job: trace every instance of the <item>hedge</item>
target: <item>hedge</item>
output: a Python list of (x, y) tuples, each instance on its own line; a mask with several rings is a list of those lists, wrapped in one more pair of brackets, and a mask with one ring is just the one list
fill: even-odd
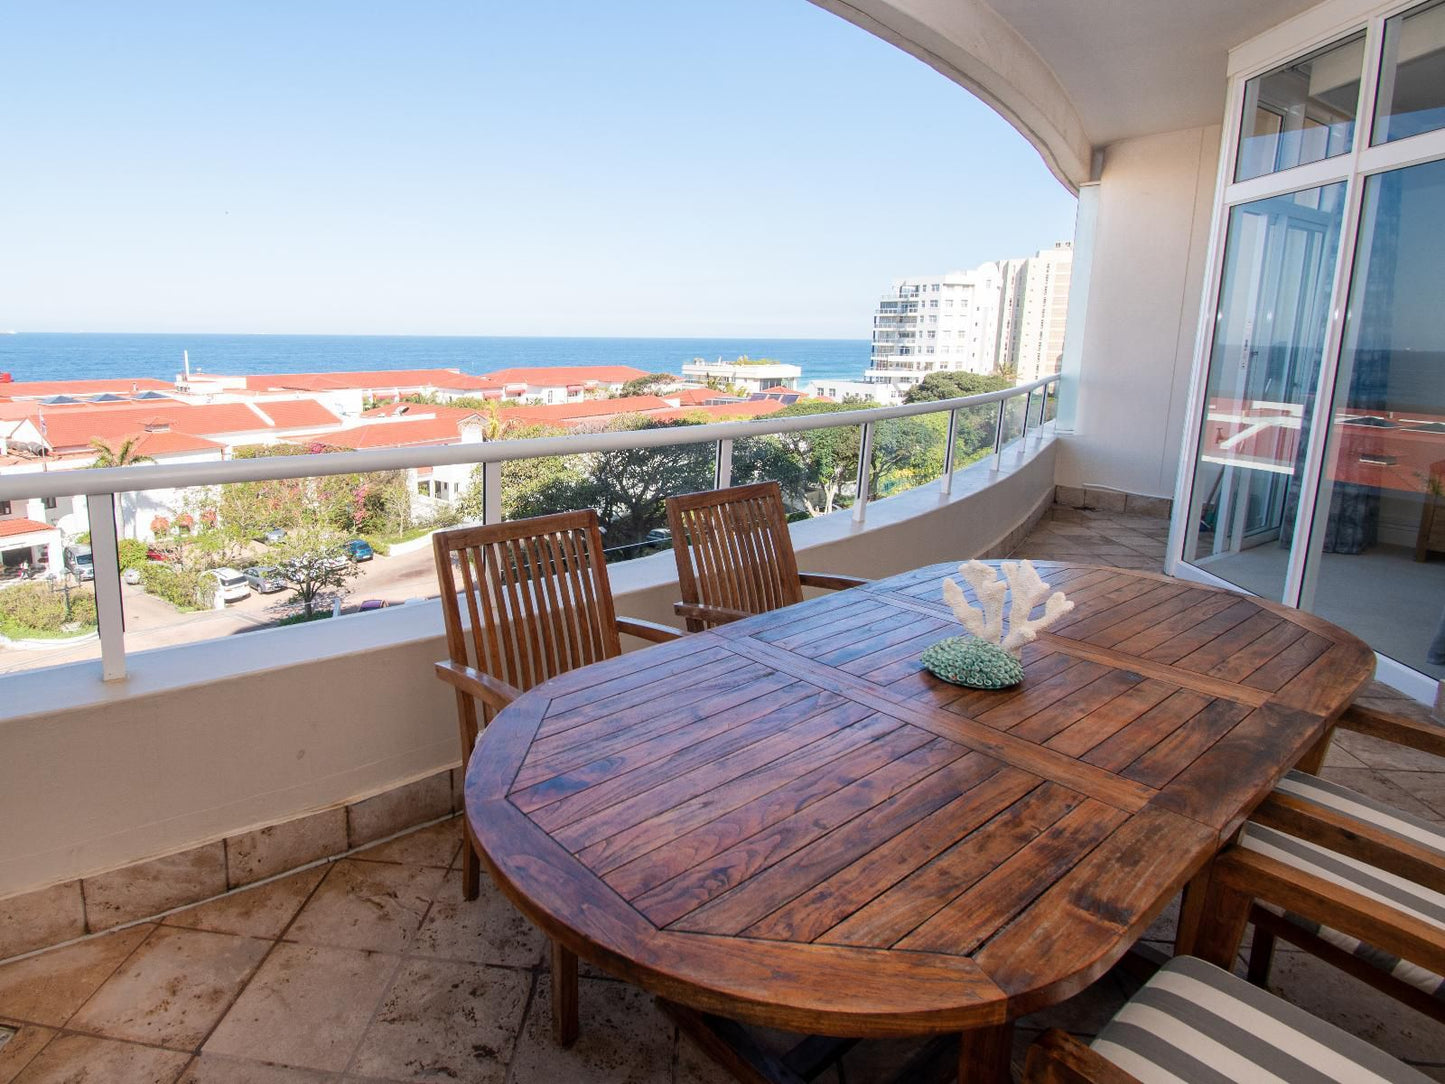
[(50, 638), (93, 631), (97, 624), (95, 597), (92, 589), (70, 588), (71, 623), (80, 626), (74, 633), (61, 628), (67, 623), (65, 592), (45, 584), (29, 583), (10, 586), (0, 591), (0, 631), (13, 638)]

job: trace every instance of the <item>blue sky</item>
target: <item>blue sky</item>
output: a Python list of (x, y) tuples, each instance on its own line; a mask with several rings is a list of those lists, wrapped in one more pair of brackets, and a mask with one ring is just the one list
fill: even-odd
[(94, 3), (0, 5), (0, 124), (5, 143), (0, 205), (0, 328), (49, 331), (867, 337), (874, 300), (894, 277), (942, 272), (1030, 252), (1072, 235), (1074, 202), (1019, 134), (971, 95), (907, 55), (802, 0), (663, 0), (475, 2)]

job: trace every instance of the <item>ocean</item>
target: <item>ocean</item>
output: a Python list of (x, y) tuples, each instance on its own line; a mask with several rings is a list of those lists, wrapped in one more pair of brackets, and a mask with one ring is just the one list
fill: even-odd
[(730, 360), (742, 355), (799, 365), (802, 385), (817, 379), (858, 378), (869, 364), (868, 340), (477, 337), (169, 334), (84, 333), (0, 333), (0, 372), (9, 372), (15, 381), (142, 377), (170, 380), (182, 369), (182, 351), (189, 351), (191, 368), (218, 374), (243, 374), (427, 368), (456, 368), (473, 375), (515, 366), (628, 365), (645, 371), (680, 373), (680, 365), (697, 357)]

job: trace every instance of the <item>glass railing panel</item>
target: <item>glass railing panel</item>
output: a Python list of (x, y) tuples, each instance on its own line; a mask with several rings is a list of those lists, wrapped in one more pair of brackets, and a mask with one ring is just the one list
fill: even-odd
[(732, 483), (742, 484), (771, 480), (779, 482), (790, 519), (804, 519), (851, 507), (857, 496), (857, 469), (860, 451), (860, 425), (843, 425), (799, 432), (764, 435), (736, 439), (733, 444)]
[(948, 411), (937, 412), (881, 421), (873, 424), (872, 455), (870, 463), (869, 499), (885, 497), (934, 481), (942, 475), (947, 437)]
[(958, 419), (955, 439), (954, 460), (956, 470), (992, 455), (995, 440), (999, 407), (997, 403), (985, 403), (958, 409)]

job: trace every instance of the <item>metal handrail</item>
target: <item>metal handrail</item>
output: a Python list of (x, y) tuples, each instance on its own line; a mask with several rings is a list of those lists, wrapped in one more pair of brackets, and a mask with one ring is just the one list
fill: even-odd
[(1000, 468), (1008, 402), (1023, 395), (1025, 403), (1021, 440), (1027, 436), (1032, 392), (1042, 389), (1038, 428), (1042, 428), (1051, 385), (1058, 385), (1058, 374), (1011, 388), (947, 400), (792, 417), (577, 434), (563, 436), (310, 455), (281, 456), (179, 465), (152, 464), (110, 468), (39, 471), (0, 477), (0, 501), (84, 495), (90, 528), (103, 680), (112, 681), (125, 677), (125, 655), (115, 499), (121, 493), (169, 488), (176, 489), (232, 483), (364, 473), (459, 464), (480, 464), (483, 469), (483, 523), (501, 521), (501, 469), (504, 462), (539, 457), (618, 451), (688, 444), (715, 444), (717, 451), (715, 483), (719, 489), (730, 485), (733, 445), (737, 439), (857, 425), (861, 428), (856, 497), (851, 511), (854, 521), (864, 522), (869, 497), (874, 425), (880, 422), (947, 411), (949, 417), (941, 491), (951, 492), (959, 411), (998, 402), (993, 457), (995, 470)]
[(1016, 387), (954, 399), (787, 418), (660, 427), (656, 429), (574, 434), (565, 436), (331, 453), (325, 455), (279, 456), (188, 464), (148, 464), (111, 468), (71, 469), (0, 476), (0, 501), (83, 495), (87, 496), (157, 489), (372, 472), (440, 465), (497, 463), (519, 459), (699, 443), (862, 424), (987, 404), (1017, 397), (1058, 381), (1056, 374)]

